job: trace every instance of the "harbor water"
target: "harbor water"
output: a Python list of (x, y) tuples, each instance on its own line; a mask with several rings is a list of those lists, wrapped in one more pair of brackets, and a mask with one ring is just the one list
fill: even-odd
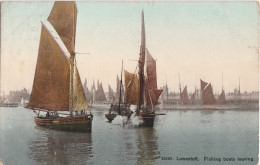
[(259, 110), (242, 111), (212, 110), (168, 110), (162, 111), (165, 115), (156, 116), (155, 124), (153, 128), (138, 128), (133, 125), (124, 125), (123, 121), (127, 119), (118, 117), (110, 124), (104, 116), (108, 109), (102, 108), (92, 108), (91, 112), (94, 116), (92, 127), (92, 133), (79, 133), (65, 132), (53, 130), (36, 126), (33, 119), (35, 115), (32, 111), (22, 107), (12, 108), (1, 108), (0, 110), (0, 158), (4, 165), (12, 165), (63, 164), (119, 164), (189, 164), (257, 164), (258, 159), (259, 137)]

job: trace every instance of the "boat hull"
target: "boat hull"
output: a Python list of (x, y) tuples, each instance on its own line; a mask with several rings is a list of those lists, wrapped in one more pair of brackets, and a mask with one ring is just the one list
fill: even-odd
[(105, 114), (105, 117), (110, 121), (108, 122), (112, 122), (117, 115), (118, 114)]
[[(118, 114), (105, 114), (105, 117), (110, 121), (108, 122), (112, 122), (117, 115)], [(131, 117), (131, 114), (126, 114), (122, 115), (119, 116), (121, 116), (129, 118)]]
[[(135, 116), (139, 117), (142, 121), (139, 125), (141, 127), (153, 127), (154, 125), (155, 114), (154, 113), (150, 113), (148, 114), (136, 114)], [(117, 115), (118, 114), (105, 114), (105, 117), (110, 121), (108, 122), (112, 122)], [(131, 114), (126, 114), (122, 115), (119, 116), (121, 116), (130, 118), (131, 116)]]
[(42, 117), (35, 117), (34, 120), (37, 125), (48, 128), (53, 129), (65, 131), (76, 132), (91, 132), (92, 128), (92, 124), (93, 116), (92, 114), (88, 115), (81, 116), (67, 117), (50, 118)]

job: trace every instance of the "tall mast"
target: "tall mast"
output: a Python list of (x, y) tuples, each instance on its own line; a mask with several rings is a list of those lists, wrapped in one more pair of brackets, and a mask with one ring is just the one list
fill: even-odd
[(73, 109), (73, 105), (74, 107), (73, 102), (73, 77), (74, 73), (75, 59), (75, 52), (73, 51), (71, 52), (70, 53), (70, 60), (71, 64), (70, 69), (70, 96), (69, 94), (70, 99), (68, 100), (70, 100), (70, 104), (69, 109), (71, 117), (73, 114), (72, 115)]
[(181, 88), (180, 77), (180, 73), (179, 76), (179, 84), (180, 96), (181, 94)]
[(121, 114), (120, 110), (121, 98), (121, 93), (122, 83), (122, 79), (123, 65), (123, 59), (122, 62), (122, 67), (121, 72), (120, 85), (119, 99), (118, 113), (119, 114)]
[(223, 90), (223, 72), (222, 74), (222, 92)]
[(144, 17), (144, 13), (142, 10), (141, 18), (142, 22), (141, 29), (141, 44), (140, 48), (139, 61), (138, 60), (139, 66), (138, 64), (139, 68), (139, 71), (140, 85), (139, 102), (137, 110), (137, 114), (141, 113), (140, 112), (140, 109), (144, 101), (144, 70), (145, 56), (145, 52), (146, 46), (145, 48), (146, 43), (144, 42), (146, 42), (145, 35), (145, 30)]
[[(76, 57), (75, 50), (75, 40), (76, 34), (75, 36), (76, 30), (76, 26), (75, 28), (76, 22), (75, 16), (77, 13), (77, 9), (75, 9), (76, 5), (73, 5), (73, 14), (74, 14), (73, 18), (73, 22), (74, 22), (72, 26), (73, 32), (74, 41), (70, 44), (72, 44), (72, 51), (70, 53), (70, 60), (71, 64), (70, 69), (70, 96), (69, 94), (70, 100), (69, 98), (70, 104), (69, 103), (70, 107), (69, 105), (70, 116), (73, 116), (73, 112), (74, 110), (73, 106), (74, 108), (73, 95), (74, 95), (73, 92), (73, 80), (75, 63), (75, 55)], [(76, 14), (75, 12), (76, 10)]]

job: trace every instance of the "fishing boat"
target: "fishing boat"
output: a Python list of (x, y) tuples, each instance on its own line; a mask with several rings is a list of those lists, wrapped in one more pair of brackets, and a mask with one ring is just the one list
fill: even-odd
[[(135, 73), (131, 73), (125, 70), (124, 71), (125, 84), (124, 97), (125, 98), (122, 108), (120, 103), (121, 97), (119, 97), (118, 112), (125, 116), (132, 116), (128, 113), (122, 114), (122, 111), (126, 111), (129, 105), (136, 105), (136, 110), (134, 115), (142, 120), (141, 124), (138, 126), (143, 126), (152, 127), (154, 124), (154, 120), (156, 115), (155, 112), (155, 105), (159, 104), (158, 100), (162, 92), (162, 90), (157, 89), (156, 60), (152, 57), (150, 53), (146, 47), (145, 28), (144, 19), (144, 14), (142, 10), (141, 18), (142, 22), (141, 29), (141, 43), (138, 64), (137, 62), (138, 74), (137, 73), (137, 68)], [(106, 118), (109, 120), (116, 116), (115, 114), (106, 114)], [(121, 73), (120, 94), (121, 96), (122, 76), (122, 70)], [(146, 66), (146, 71), (145, 69)]]
[(86, 112), (89, 108), (83, 88), (79, 73), (76, 65), (75, 40), (76, 27), (77, 9), (76, 3), (71, 1), (60, 1), (54, 3), (53, 7), (49, 16), (48, 20), (55, 30), (63, 43), (70, 54), (70, 57), (67, 56), (48, 28), (42, 23), (40, 41), (33, 85), (30, 100), (27, 108), (31, 109), (38, 115), (33, 119), (37, 125), (58, 130), (80, 132), (91, 132), (93, 116), (90, 112)]
[[(106, 116), (105, 117), (110, 121), (108, 122), (112, 122), (114, 118), (118, 115), (124, 116), (130, 119), (132, 112), (130, 109), (130, 104), (128, 104), (124, 101), (128, 98), (124, 99), (124, 96), (123, 98), (124, 93), (122, 81), (123, 67), (123, 60), (122, 62), (121, 77), (120, 82), (118, 76), (117, 77), (117, 91), (116, 96), (114, 100), (111, 104), (109, 109), (109, 113), (104, 115)], [(113, 113), (116, 112), (118, 113)]]

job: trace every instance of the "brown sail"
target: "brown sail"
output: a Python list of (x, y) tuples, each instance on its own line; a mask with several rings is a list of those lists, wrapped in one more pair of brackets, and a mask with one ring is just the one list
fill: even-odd
[(200, 79), (201, 89), (201, 91), (209, 84)]
[(135, 74), (133, 74), (125, 70), (124, 69), (125, 81), (125, 102), (128, 104), (138, 105), (139, 101), (138, 103), (138, 96), (140, 91), (138, 90), (140, 90), (139, 85), (139, 80), (137, 75)]
[(146, 50), (146, 69), (147, 73), (146, 88), (147, 89), (145, 93), (146, 95), (146, 97), (147, 105), (154, 104), (152, 105), (157, 105), (158, 104), (158, 100), (162, 92), (162, 90), (158, 90), (157, 87), (157, 80), (156, 65), (156, 61), (151, 55), (148, 50), (147, 48)]
[(73, 85), (73, 110), (77, 110), (79, 111), (86, 110), (88, 109), (88, 105), (83, 88), (78, 71), (77, 67), (76, 66), (75, 64), (74, 68)]
[(156, 61), (151, 55), (148, 50), (147, 48), (146, 50), (146, 66), (147, 76), (147, 80), (149, 84), (149, 88), (152, 89), (157, 89), (157, 81), (156, 66)]
[(148, 88), (145, 93), (146, 95), (146, 101), (147, 105), (155, 105), (159, 104), (158, 100), (163, 90), (153, 90)]
[(218, 100), (220, 104), (225, 104), (226, 102), (225, 93), (223, 89), (221, 93), (219, 96)]
[(40, 42), (37, 62), (32, 90), (29, 104), (27, 108), (36, 109), (42, 109), (58, 111), (64, 111), (69, 110), (69, 87), (70, 69), (69, 60), (66, 56), (53, 37), (44, 25), (42, 25), (42, 29), (40, 38)]
[(202, 103), (205, 104), (216, 104), (216, 102), (213, 92), (213, 88), (212, 90), (211, 84), (208, 84), (202, 91)]
[(184, 88), (182, 93), (181, 94), (181, 100), (182, 104), (188, 104), (189, 102), (188, 97), (187, 86), (184, 87), (186, 88)]
[(48, 20), (52, 25), (53, 26), (68, 50), (70, 52), (74, 51), (75, 49), (75, 40), (76, 26), (77, 14), (77, 10), (76, 3), (72, 1), (56, 1), (54, 4), (54, 5), (48, 18)]

